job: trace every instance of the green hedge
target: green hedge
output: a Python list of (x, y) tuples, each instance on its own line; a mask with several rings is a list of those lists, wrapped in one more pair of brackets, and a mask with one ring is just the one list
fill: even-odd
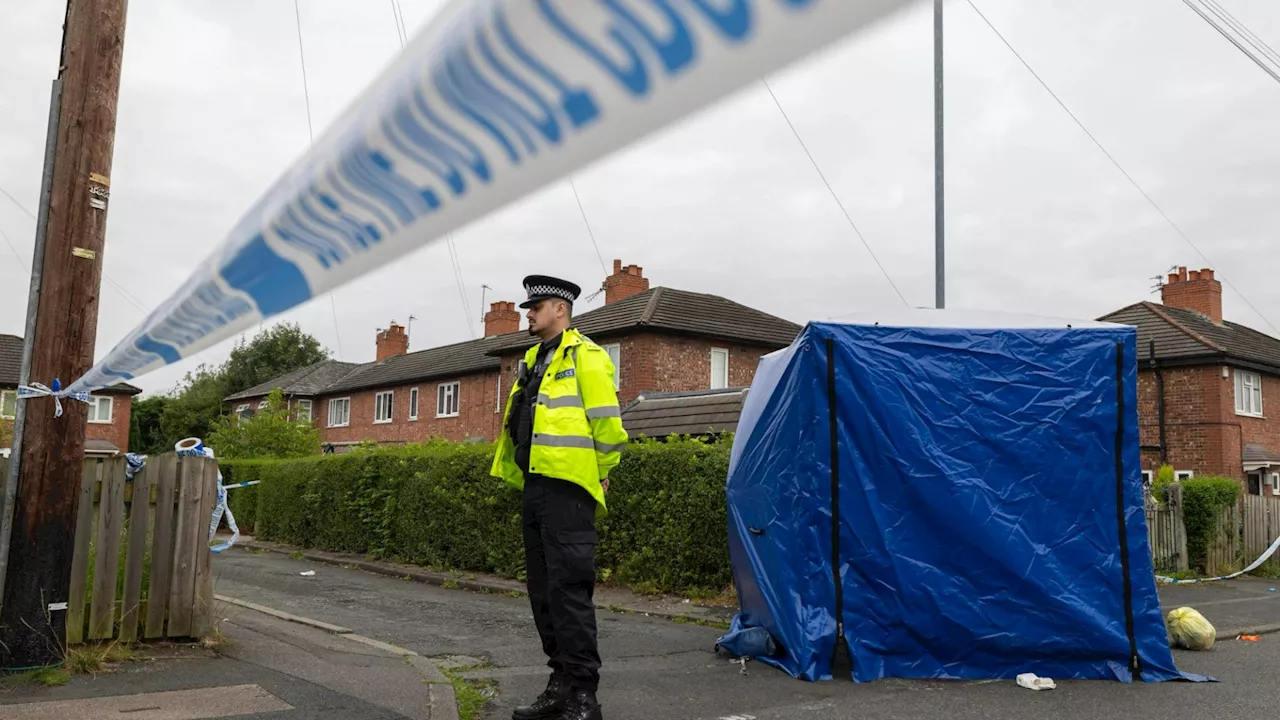
[(1219, 522), (1222, 511), (1237, 501), (1243, 491), (1240, 483), (1233, 478), (1217, 476), (1200, 476), (1181, 481), (1184, 525), (1187, 537), (1188, 559), (1191, 567), (1204, 571), (1207, 561), (1207, 552), (1209, 544), (1219, 527)]
[[(494, 573), (512, 578), (524, 578), (519, 493), (488, 473), (494, 448), (489, 444), (431, 444), (280, 461), (221, 461), (226, 483), (260, 479), (261, 485), (231, 490), (231, 508), (242, 528), (253, 523), (259, 538), (326, 550), (372, 554), (436, 568)], [(694, 439), (663, 442), (648, 441), (631, 445), (611, 477), (608, 516), (601, 522), (597, 564), (601, 580), (621, 582), (642, 592), (676, 592), (696, 595), (720, 593), (730, 585), (724, 491), (731, 442), (705, 443)]]

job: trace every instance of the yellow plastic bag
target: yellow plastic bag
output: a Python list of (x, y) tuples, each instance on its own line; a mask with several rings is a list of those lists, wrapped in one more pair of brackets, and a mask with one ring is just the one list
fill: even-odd
[(1216, 638), (1216, 631), (1212, 624), (1193, 608), (1187, 607), (1180, 607), (1169, 612), (1166, 619), (1166, 625), (1170, 640), (1171, 646), (1192, 650), (1209, 650), (1213, 645)]

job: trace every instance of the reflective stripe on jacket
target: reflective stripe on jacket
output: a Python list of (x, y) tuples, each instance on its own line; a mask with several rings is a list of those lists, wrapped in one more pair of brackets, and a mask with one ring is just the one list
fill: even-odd
[[(573, 328), (565, 331), (541, 381), (537, 401), (534, 405), (529, 469), (531, 473), (573, 482), (587, 490), (597, 502), (599, 515), (607, 510), (601, 482), (620, 461), (628, 436), (621, 422), (619, 405), (614, 385), (614, 366), (607, 352)], [(507, 427), (513, 399), (521, 387), (518, 379), (512, 387), (503, 416), (502, 429), (491, 470), (492, 475), (500, 477), (518, 488), (523, 488), (524, 477), (515, 460), (515, 446)], [(527, 368), (536, 362), (538, 346), (528, 349), (522, 362)]]

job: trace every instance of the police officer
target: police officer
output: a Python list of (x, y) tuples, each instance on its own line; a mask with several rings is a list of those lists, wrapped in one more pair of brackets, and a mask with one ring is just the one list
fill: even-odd
[(514, 720), (603, 720), (596, 696), (600, 666), (594, 605), (596, 518), (604, 513), (609, 471), (618, 464), (628, 437), (622, 425), (614, 383), (614, 367), (608, 353), (572, 327), (572, 306), (582, 290), (571, 282), (543, 275), (530, 275), (524, 281), (529, 332), (541, 341), (526, 352), (509, 399), (491, 473), (523, 490), (522, 513), (528, 592), (538, 633), (552, 673), (545, 691), (531, 705), (515, 708)]

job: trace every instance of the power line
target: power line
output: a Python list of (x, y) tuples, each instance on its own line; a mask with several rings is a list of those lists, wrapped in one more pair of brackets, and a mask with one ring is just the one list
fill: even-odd
[(1280, 75), (1273, 69), (1269, 67), (1259, 58), (1234, 37), (1223, 27), (1213, 20), (1206, 11), (1189, 0), (1183, 0), (1183, 2), (1249, 58), (1260, 68), (1278, 82), (1280, 82)]
[(774, 92), (767, 82), (762, 80), (771, 97), (816, 171), (851, 227), (879, 269), (905, 306), (911, 307), (905, 297), (875, 254), (868, 242), (835, 192), (833, 188), (800, 135)]
[(1246, 25), (1215, 0), (1202, 0), (1203, 4), (1243, 36), (1256, 49), (1272, 62), (1280, 66), (1280, 54)]
[(33, 220), (37, 220), (36, 215), (29, 210), (12, 195), (2, 187), (0, 187), (0, 194), (3, 194), (7, 198), (20, 210)]
[[(1027, 70), (1095, 145), (1184, 241), (1211, 267), (1217, 267), (1212, 261), (1169, 216), (1124, 168), (1048, 85), (971, 0), (966, 0), (970, 6)], [(1254, 313), (1270, 327), (1273, 333), (1280, 334), (1275, 325), (1253, 305), (1245, 295), (1227, 277), (1219, 275), (1223, 282), (1236, 292)]]
[[(314, 136), (311, 105), (309, 95), (309, 85), (307, 75), (304, 46), (299, 4), (299, 0), (294, 0), (295, 8), (295, 18), (305, 103), (309, 137), (309, 145), (314, 145)], [(334, 292), (330, 291), (328, 295), (330, 300), (331, 310), (339, 356), (344, 356), (342, 345)]]
[(457, 285), (467, 327), (473, 338), (476, 338), (476, 332), (475, 327), (472, 321), (470, 306), (465, 293), (465, 283), (462, 276), (460, 261), (457, 255), (457, 250), (452, 238), (450, 235), (446, 235), (446, 244), (449, 251), (455, 278)]
[(602, 269), (603, 273), (607, 276), (609, 272), (604, 261), (595, 236), (588, 219), (582, 202), (574, 182), (570, 178), (569, 183), (572, 190), (583, 220)]
[(403, 10), (399, 0), (391, 0), (393, 12), (396, 16), (398, 32), (401, 38), (402, 50), (408, 41), (408, 37), (407, 24), (403, 15)]

